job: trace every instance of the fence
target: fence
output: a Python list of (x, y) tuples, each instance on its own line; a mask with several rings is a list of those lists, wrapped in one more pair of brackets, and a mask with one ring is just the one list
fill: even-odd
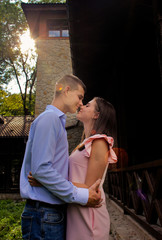
[(143, 164), (126, 168), (113, 169), (108, 172), (108, 193), (110, 198), (123, 208), (125, 214), (129, 214), (138, 222), (152, 235), (158, 240), (162, 239), (162, 190), (161, 192), (162, 186), (162, 159), (156, 161)]

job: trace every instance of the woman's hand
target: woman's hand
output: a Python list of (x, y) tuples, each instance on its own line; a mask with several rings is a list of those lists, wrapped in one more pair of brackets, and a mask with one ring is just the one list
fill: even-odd
[(31, 172), (29, 172), (28, 178), (28, 182), (29, 182), (31, 186), (37, 187), (41, 187), (42, 186), (41, 183), (40, 183), (34, 178), (33, 177)]

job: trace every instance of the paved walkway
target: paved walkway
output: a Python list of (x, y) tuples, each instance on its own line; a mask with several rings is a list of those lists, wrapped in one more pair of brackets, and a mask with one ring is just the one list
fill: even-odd
[(140, 225), (133, 220), (130, 216), (126, 215), (124, 215), (123, 211), (118, 205), (108, 198), (107, 194), (106, 196), (107, 200), (107, 207), (109, 212), (111, 225), (111, 230), (109, 240), (157, 240), (154, 238), (149, 234), (144, 229), (140, 227)]

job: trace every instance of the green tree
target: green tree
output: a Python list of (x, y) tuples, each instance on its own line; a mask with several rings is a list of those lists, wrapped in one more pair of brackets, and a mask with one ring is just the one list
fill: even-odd
[[(23, 102), (20, 94), (12, 94), (4, 90), (0, 90), (0, 115), (7, 116), (15, 116), (24, 115), (23, 104)], [(26, 106), (30, 115), (34, 115), (35, 96), (35, 94), (32, 94), (32, 99), (30, 105), (30, 112), (29, 109), (29, 94), (27, 94)]]
[[(27, 27), (27, 23), (23, 12), (21, 8), (21, 1), (10, 2), (10, 0), (1, 0), (0, 5), (0, 84), (6, 84), (13, 79), (15, 79), (18, 85), (20, 92), (21, 97), (23, 104), (23, 110), (25, 115), (29, 114), (27, 106), (27, 93), (29, 93), (29, 110), (31, 107), (30, 105), (32, 101), (32, 93), (34, 89), (34, 86), (36, 78), (36, 63), (37, 57), (35, 53), (30, 50), (24, 53), (22, 53), (21, 49), (21, 45), (20, 36), (26, 31)], [(21, 83), (25, 78), (25, 83), (24, 92)]]

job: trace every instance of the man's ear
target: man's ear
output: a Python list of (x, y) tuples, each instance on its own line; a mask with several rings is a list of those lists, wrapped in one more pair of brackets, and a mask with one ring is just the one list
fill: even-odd
[(68, 94), (68, 93), (70, 90), (70, 86), (66, 86), (64, 90), (64, 93), (67, 94)]

